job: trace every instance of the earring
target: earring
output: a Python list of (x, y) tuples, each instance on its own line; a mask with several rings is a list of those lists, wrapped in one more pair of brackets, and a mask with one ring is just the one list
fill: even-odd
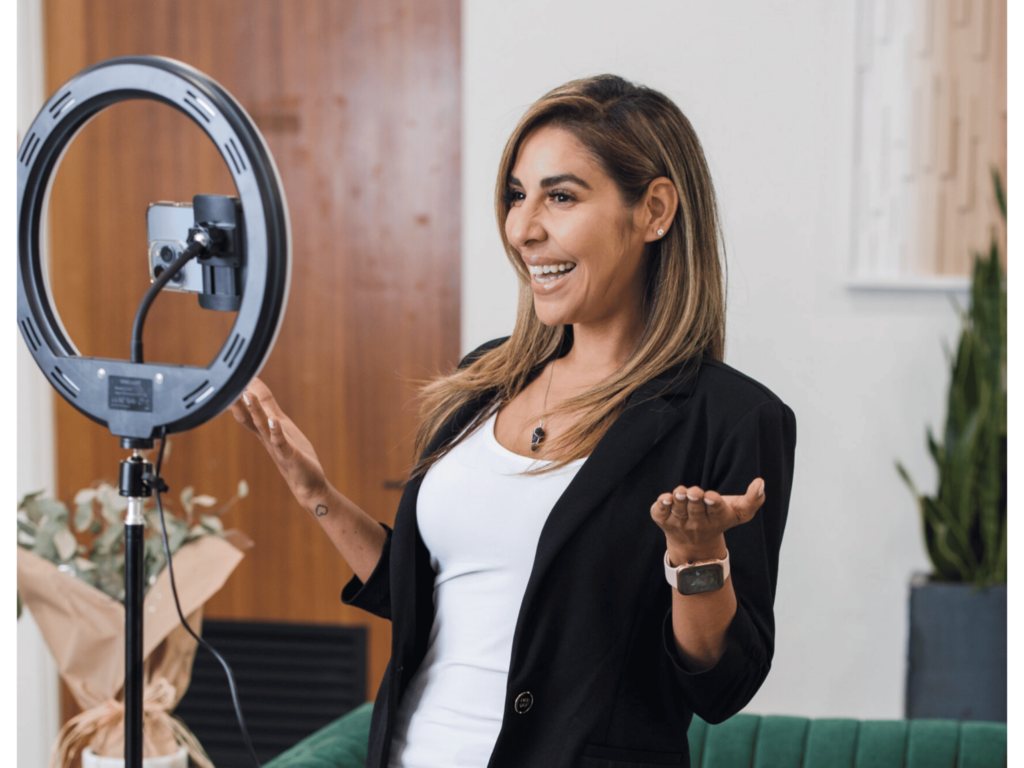
[(664, 235), (664, 230), (662, 229), (658, 229), (657, 232), (657, 234), (659, 237)]

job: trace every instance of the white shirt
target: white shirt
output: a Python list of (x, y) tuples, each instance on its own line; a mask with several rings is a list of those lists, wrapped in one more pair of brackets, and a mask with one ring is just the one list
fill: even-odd
[(514, 453), (501, 445), (494, 435), (494, 414), (472, 435), (432, 466), (423, 478), (417, 500), (417, 523), (435, 571), (434, 594), (435, 614), (425, 658), (413, 677), (397, 711), (389, 768), (456, 768), (464, 766), (486, 766), (494, 747), (506, 707), (505, 694), (514, 631), (542, 529), (550, 511), (586, 459), (577, 460), (556, 471), (538, 476), (523, 476), (522, 471), (551, 464)]

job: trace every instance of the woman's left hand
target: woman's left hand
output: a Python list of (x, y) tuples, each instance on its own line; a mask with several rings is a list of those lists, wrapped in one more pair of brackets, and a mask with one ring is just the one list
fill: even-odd
[(651, 516), (665, 533), (670, 562), (676, 566), (697, 560), (724, 559), (727, 553), (724, 536), (726, 530), (750, 521), (764, 502), (764, 480), (756, 477), (749, 486), (745, 495), (723, 496), (712, 490), (705, 491), (698, 487), (677, 486), (672, 492), (661, 494), (651, 508)]

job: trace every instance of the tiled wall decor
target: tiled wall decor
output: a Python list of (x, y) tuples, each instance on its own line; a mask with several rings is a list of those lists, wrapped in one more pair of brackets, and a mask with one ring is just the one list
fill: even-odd
[(999, 238), (1005, 265), (1006, 230), (994, 196), (991, 168), (997, 169), (1006, 185), (1007, 160), (1007, 0), (858, 0), (853, 213), (853, 238), (850, 267), (851, 283), (928, 286), (971, 273), (974, 251), (987, 251), (994, 231)]

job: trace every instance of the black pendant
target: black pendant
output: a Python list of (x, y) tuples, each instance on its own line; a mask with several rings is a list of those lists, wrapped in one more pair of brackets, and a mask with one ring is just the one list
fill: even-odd
[(544, 440), (545, 436), (545, 433), (542, 427), (536, 427), (532, 434), (532, 438), (531, 451), (537, 451)]

